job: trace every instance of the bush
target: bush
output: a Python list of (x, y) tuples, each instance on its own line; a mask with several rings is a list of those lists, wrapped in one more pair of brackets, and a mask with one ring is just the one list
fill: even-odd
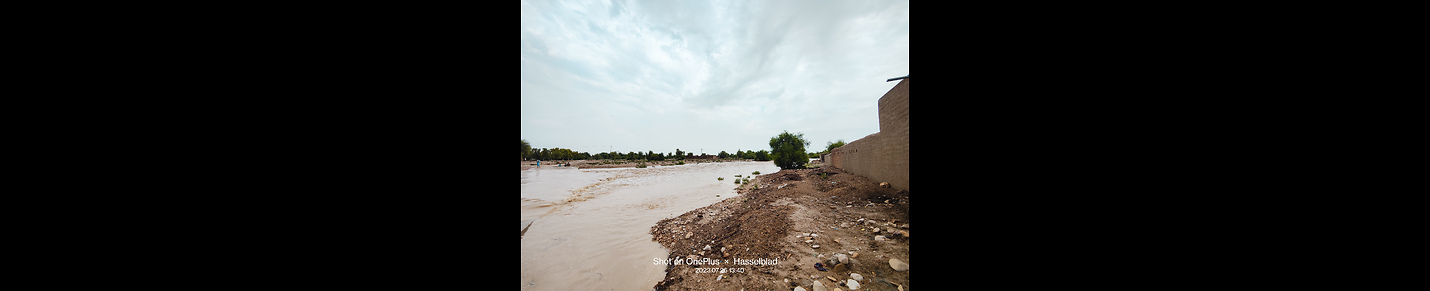
[(758, 171), (754, 171), (752, 174), (757, 175), (761, 173)]
[(796, 134), (791, 134), (786, 131), (771, 139), (769, 143), (772, 150), (771, 154), (776, 165), (782, 169), (802, 169), (808, 162), (806, 155), (805, 147), (811, 143), (804, 139), (802, 133)]
[(717, 179), (721, 181), (723, 181), (723, 177), (718, 177)]
[(636, 168), (645, 168), (647, 167), (645, 163), (640, 163), (636, 165)]

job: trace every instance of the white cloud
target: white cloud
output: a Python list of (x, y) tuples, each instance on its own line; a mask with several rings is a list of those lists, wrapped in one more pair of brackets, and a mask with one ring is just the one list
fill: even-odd
[(711, 152), (764, 148), (769, 138), (782, 131), (805, 132), (813, 147), (821, 148), (825, 142), (840, 139), (850, 141), (878, 131), (876, 100), (894, 84), (883, 79), (909, 74), (908, 1), (885, 3), (862, 1), (553, 1), (523, 0), (521, 7), (521, 136), (539, 147), (563, 147), (595, 153), (607, 150), (575, 146), (598, 144), (614, 145), (621, 152), (653, 150), (659, 152), (702, 147)]

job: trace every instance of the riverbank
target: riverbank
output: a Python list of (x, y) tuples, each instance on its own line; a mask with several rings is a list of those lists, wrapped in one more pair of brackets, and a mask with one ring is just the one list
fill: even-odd
[[(740, 195), (661, 221), (649, 230), (653, 240), (670, 250), (667, 263), (665, 279), (655, 285), (656, 290), (786, 290), (796, 287), (812, 290), (841, 288), (849, 291), (857, 283), (860, 290), (907, 290), (909, 286), (909, 196), (907, 191), (881, 186), (879, 182), (832, 168), (787, 170), (756, 176), (752, 184), (737, 187)], [(751, 261), (776, 263), (749, 265), (739, 264)], [(699, 265), (688, 264), (692, 260), (700, 261)], [(826, 288), (815, 288), (816, 283)]]

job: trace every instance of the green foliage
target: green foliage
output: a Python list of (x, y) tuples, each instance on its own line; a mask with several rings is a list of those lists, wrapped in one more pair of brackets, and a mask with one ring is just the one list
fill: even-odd
[(847, 144), (841, 139), (836, 142), (828, 142), (827, 145), (826, 150), (823, 152), (826, 153), (830, 152), (834, 149), (845, 145)]
[(795, 134), (791, 134), (786, 131), (771, 139), (769, 143), (772, 150), (772, 154), (775, 164), (782, 169), (801, 169), (808, 163), (808, 159), (805, 154), (805, 147), (811, 143), (804, 139), (802, 133)]
[(771, 160), (771, 156), (769, 152), (764, 150), (762, 150), (753, 153), (751, 158), (755, 160), (756, 161), (769, 161)]
[(757, 175), (761, 173), (758, 171), (754, 171), (752, 174)]
[(648, 166), (643, 162), (636, 165), (636, 168), (645, 168)]
[(522, 139), (521, 142), (521, 159), (525, 159), (529, 158), (532, 150), (530, 145), (526, 140)]
[(717, 179), (721, 181), (723, 181), (723, 177), (718, 177)]
[(717, 155), (717, 157), (722, 159), (727, 158), (731, 155), (724, 151), (720, 151)]

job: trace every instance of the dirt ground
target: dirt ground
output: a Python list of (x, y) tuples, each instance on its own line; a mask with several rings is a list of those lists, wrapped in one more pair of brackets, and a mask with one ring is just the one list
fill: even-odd
[[(790, 290), (797, 286), (813, 291), (816, 280), (828, 290), (851, 290), (843, 284), (854, 274), (862, 275), (858, 290), (910, 290), (909, 271), (896, 271), (891, 267), (890, 259), (897, 259), (910, 265), (908, 229), (908, 192), (889, 187), (880, 187), (879, 182), (832, 168), (786, 170), (757, 176), (754, 183), (737, 188), (741, 195), (661, 221), (650, 230), (654, 240), (670, 250), (669, 261), (708, 258), (719, 262), (700, 265), (668, 264), (666, 277), (654, 287), (659, 290)], [(738, 265), (734, 259), (779, 259), (775, 265)], [(698, 273), (697, 268), (725, 268), (727, 273)], [(847, 263), (838, 263), (835, 254), (847, 256)], [(888, 237), (876, 242), (875, 235)], [(815, 263), (820, 263), (824, 271), (816, 269)]]

